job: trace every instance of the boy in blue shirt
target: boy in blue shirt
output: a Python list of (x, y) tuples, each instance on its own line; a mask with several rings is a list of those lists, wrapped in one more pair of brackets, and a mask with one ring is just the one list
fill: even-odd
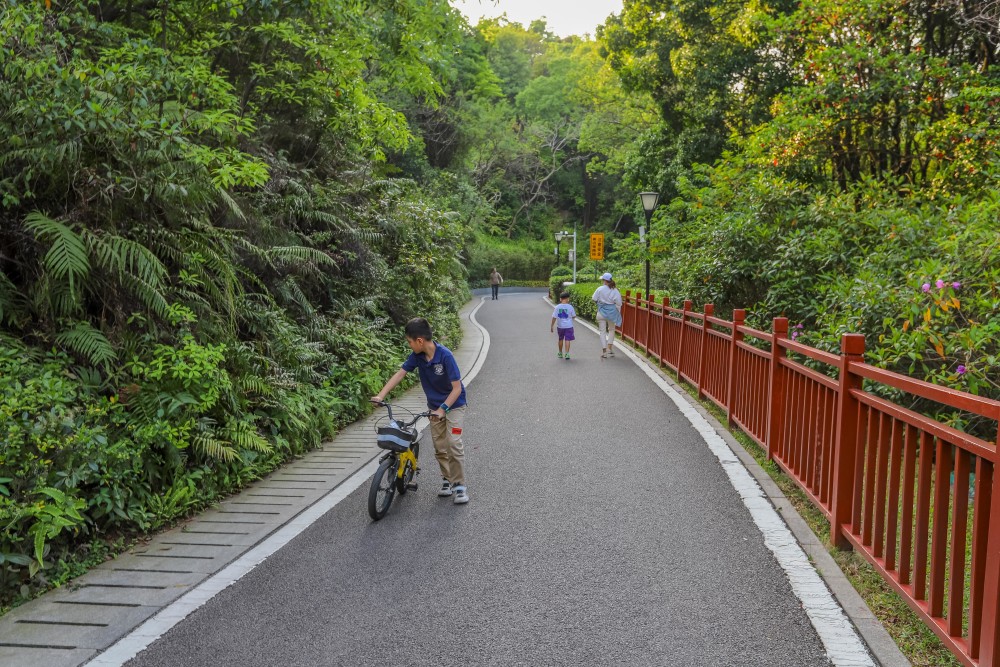
[(454, 504), (464, 504), (468, 502), (464, 471), (464, 450), (462, 439), (466, 401), (466, 393), (454, 355), (448, 348), (434, 341), (429, 323), (423, 318), (413, 318), (404, 327), (405, 336), (412, 352), (378, 394), (370, 399), (378, 404), (384, 401), (385, 397), (410, 371), (417, 370), (431, 411), (430, 425), (435, 454), (441, 470), (443, 480), (438, 495), (442, 497), (454, 496)]
[[(575, 339), (574, 334), (574, 321), (576, 317), (576, 312), (573, 306), (569, 304), (570, 292), (564, 291), (559, 295), (560, 303), (555, 306), (550, 326), (550, 333), (558, 324), (558, 358), (570, 359), (570, 350), (571, 342)], [(565, 355), (564, 352), (564, 340), (565, 342)]]

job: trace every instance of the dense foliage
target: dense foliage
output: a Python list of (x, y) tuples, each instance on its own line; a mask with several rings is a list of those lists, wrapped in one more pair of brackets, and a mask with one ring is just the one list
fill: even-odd
[[(668, 196), (655, 214), (649, 256), (633, 240), (619, 243), (610, 261), (624, 286), (641, 286), (640, 265), (648, 257), (652, 263), (653, 289), (675, 298), (715, 304), (718, 313), (748, 307), (754, 324), (767, 329), (772, 317), (785, 314), (796, 326), (795, 335), (808, 343), (835, 350), (842, 332), (865, 333), (869, 362), (965, 391), (1000, 398), (1000, 248), (996, 183), (1000, 173), (1000, 72), (996, 69), (1000, 35), (987, 3), (947, 4), (882, 0), (872, 2), (734, 3), (634, 0), (600, 30), (605, 54), (629, 91), (652, 93), (661, 110), (661, 122), (622, 173), (634, 189), (656, 189)], [(945, 413), (948, 422), (994, 440), (997, 424)], [(911, 404), (934, 413), (938, 408), (915, 401)]]
[(455, 312), (467, 294), (461, 260), (467, 228), (439, 184), (391, 175), (387, 154), (412, 146), (415, 137), (404, 113), (389, 104), (389, 91), (433, 104), (442, 95), (449, 55), (464, 36), (462, 20), (444, 3), (230, 2), (115, 3), (83, 0), (47, 8), (45, 3), (0, 3), (0, 197), (0, 566), (1, 592), (28, 595), (83, 543), (113, 534), (155, 528), (245, 483), (317, 443), (367, 410), (365, 399), (377, 389), (405, 350), (398, 325), (415, 314), (429, 317), (444, 340), (458, 336)]

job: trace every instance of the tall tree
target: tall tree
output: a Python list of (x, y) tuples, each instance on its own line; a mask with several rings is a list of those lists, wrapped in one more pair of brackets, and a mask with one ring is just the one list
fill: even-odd
[[(891, 1), (847, 3), (818, 0), (806, 4), (779, 25), (784, 60), (792, 63), (797, 85), (778, 100), (776, 117), (753, 143), (763, 148), (766, 161), (791, 168), (804, 177), (834, 181), (842, 190), (866, 178), (916, 185), (951, 188), (976, 187), (984, 182), (983, 166), (995, 161), (1000, 143), (1000, 107), (1000, 75), (994, 65), (998, 48), (998, 34), (982, 31), (958, 14), (934, 2)], [(963, 10), (975, 15), (977, 5), (973, 4)]]
[(678, 2), (671, 0), (626, 0), (622, 13), (611, 17), (597, 32), (610, 66), (618, 73), (627, 91), (649, 93), (659, 106), (663, 124), (656, 136), (651, 136), (642, 148), (646, 158), (644, 179), (648, 188), (657, 182), (668, 196), (675, 192), (674, 181), (696, 163), (711, 163), (721, 156), (733, 137), (748, 135), (752, 128), (769, 117), (769, 105), (774, 95), (784, 88), (788, 79), (787, 63), (774, 59), (768, 29), (770, 16), (789, 12), (795, 3), (785, 1), (720, 3), (709, 0)]

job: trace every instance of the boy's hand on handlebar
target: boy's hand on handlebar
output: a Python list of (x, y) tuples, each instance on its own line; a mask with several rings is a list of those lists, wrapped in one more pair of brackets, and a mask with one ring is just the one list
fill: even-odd
[(381, 406), (385, 404), (384, 398), (383, 398), (379, 396), (374, 396), (370, 398), (370, 400), (373, 404)]
[(444, 419), (445, 417), (445, 413), (443, 409), (439, 408), (430, 412), (430, 417), (435, 420)]

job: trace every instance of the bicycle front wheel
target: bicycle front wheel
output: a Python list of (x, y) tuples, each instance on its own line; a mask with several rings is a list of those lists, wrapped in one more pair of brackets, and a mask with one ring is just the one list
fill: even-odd
[(368, 512), (373, 520), (377, 521), (384, 517), (392, 502), (396, 489), (396, 481), (398, 461), (395, 457), (390, 457), (380, 464), (372, 480), (368, 500)]

